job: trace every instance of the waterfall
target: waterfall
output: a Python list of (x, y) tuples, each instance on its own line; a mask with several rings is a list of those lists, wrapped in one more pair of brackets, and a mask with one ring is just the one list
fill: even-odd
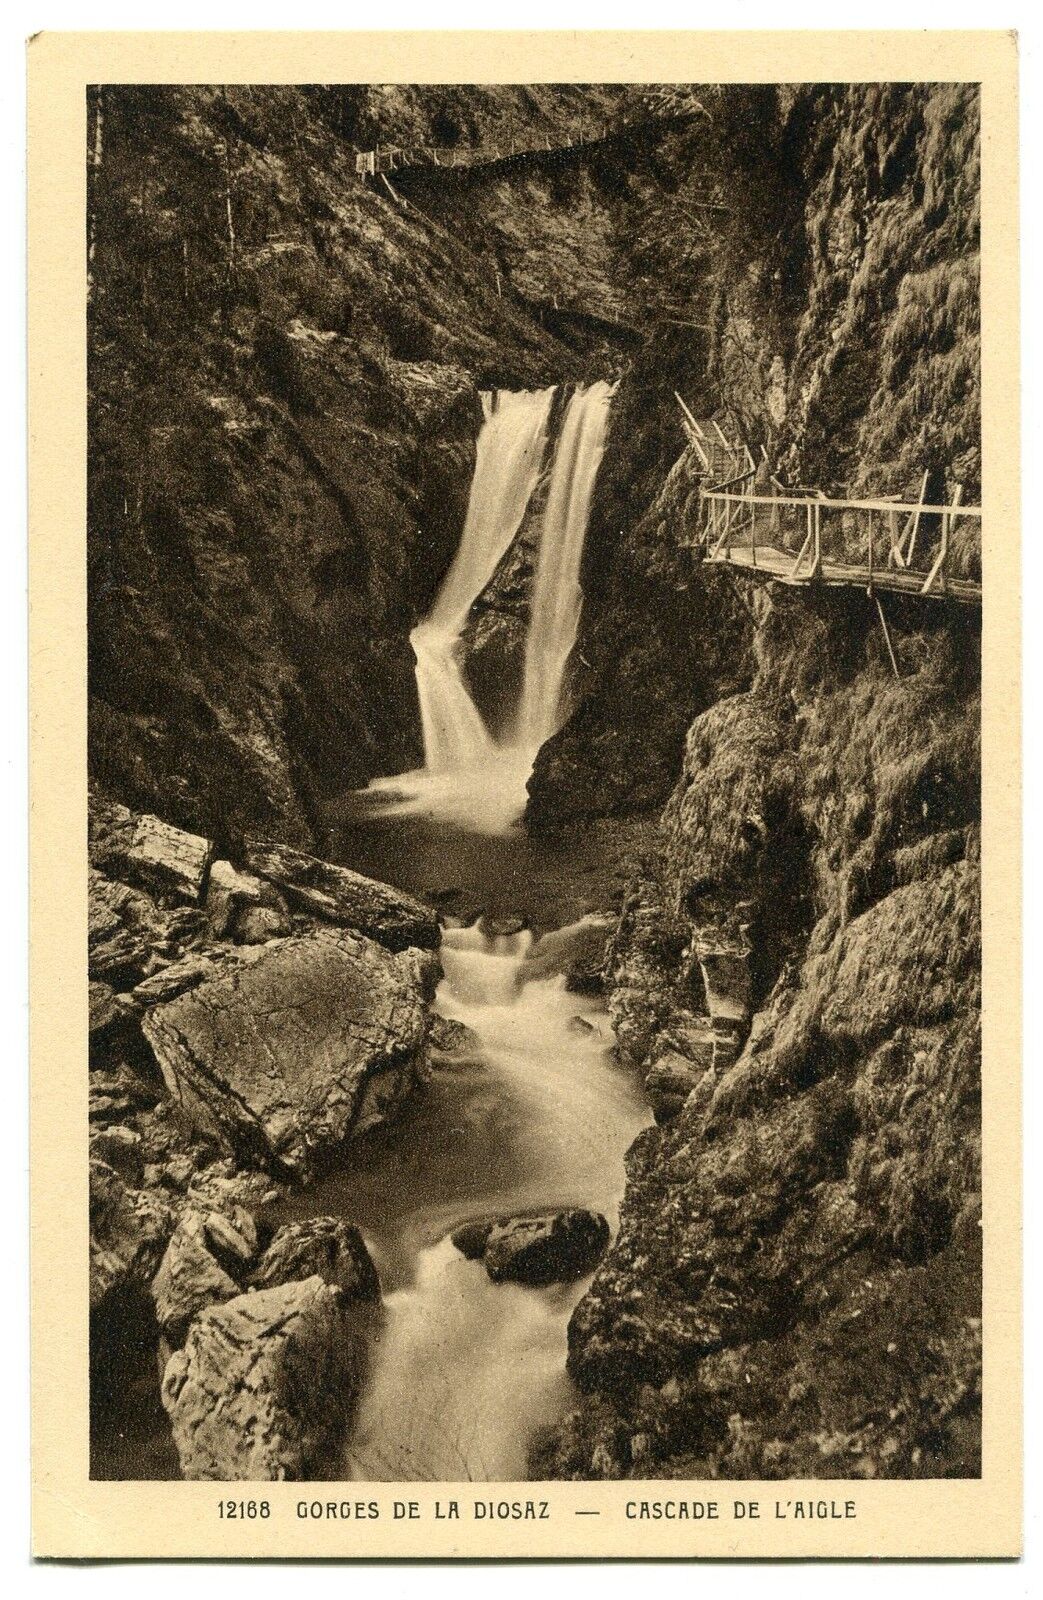
[(554, 390), (483, 393), (484, 423), (478, 438), (475, 469), (461, 543), (430, 611), (412, 632), (424, 749), (424, 769), (400, 777), (375, 779), (366, 793), (388, 811), (429, 813), (481, 832), (500, 833), (518, 818), (524, 806), (526, 782), (538, 747), (557, 730), (564, 671), (576, 638), (582, 600), (579, 571), (593, 485), (602, 454), (613, 385), (601, 381), (575, 392), (567, 407), (552, 465), (540, 535), (525, 651), (523, 683), (513, 735), (505, 745), (494, 741), (466, 685), (460, 644), (472, 605), (488, 584), (520, 528), (542, 468)]
[(582, 598), (578, 576), (595, 477), (604, 452), (607, 421), (614, 386), (601, 381), (575, 393), (568, 406), (554, 463), (543, 523), (526, 646), (522, 696), (517, 733), (518, 743), (533, 753), (558, 729), (561, 691), (567, 660), (576, 641)]
[(461, 543), (430, 612), (411, 633), (421, 714), (426, 772), (436, 776), (478, 768), (493, 755), (494, 745), (464, 681), (459, 653), (460, 639), (473, 603), (489, 581), (519, 528), (541, 468), (554, 388), (534, 392), (482, 394), (485, 423), (478, 437), (475, 470)]

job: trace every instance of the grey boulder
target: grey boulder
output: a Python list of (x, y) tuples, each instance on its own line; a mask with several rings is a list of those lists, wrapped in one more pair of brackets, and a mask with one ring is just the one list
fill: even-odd
[(162, 1395), (185, 1479), (206, 1481), (299, 1480), (311, 1474), (343, 1435), (365, 1372), (365, 1339), (347, 1312), (341, 1292), (316, 1276), (237, 1297), (204, 1312), (190, 1326), (184, 1348), (172, 1355), (163, 1374)]
[(330, 929), (272, 942), (168, 1003), (151, 1009), (142, 1024), (174, 1103), (197, 1130), (218, 1139), (232, 1154), (280, 1173), (305, 1176), (352, 1137), (394, 1114), (426, 1072), (427, 1013), (423, 1001), (429, 977), (419, 950), (394, 954), (361, 935)]

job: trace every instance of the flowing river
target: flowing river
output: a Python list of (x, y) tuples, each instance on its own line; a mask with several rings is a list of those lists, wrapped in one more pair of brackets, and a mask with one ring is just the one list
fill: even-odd
[[(308, 1197), (308, 1210), (336, 1210), (361, 1226), (382, 1277), (386, 1310), (367, 1385), (339, 1470), (359, 1480), (516, 1480), (524, 1477), (533, 1435), (562, 1414), (571, 1394), (565, 1370), (568, 1316), (590, 1280), (538, 1289), (491, 1282), (482, 1263), (467, 1261), (452, 1244), (450, 1232), (466, 1221), (583, 1206), (602, 1212), (616, 1229), (626, 1149), (650, 1117), (639, 1087), (614, 1061), (611, 1031), (601, 1002), (566, 990), (567, 959), (595, 932), (594, 918), (576, 918), (600, 869), (596, 849), (542, 847), (518, 826), (534, 754), (557, 727), (562, 681), (581, 613), (580, 564), (593, 486), (602, 455), (612, 388), (601, 382), (571, 395), (550, 464), (543, 461), (553, 391), (486, 396), (468, 516), (460, 548), (429, 615), (413, 633), (425, 747), (424, 769), (374, 784), (342, 811), (339, 855), (358, 869), (428, 895), (447, 885), (488, 914), (519, 913), (531, 927), (508, 935), (461, 921), (445, 929), (436, 1010), (469, 1030), (467, 1046), (439, 1067), (402, 1122), (378, 1135), (349, 1172), (328, 1179)], [(534, 581), (523, 680), (513, 734), (497, 745), (470, 697), (459, 646), (469, 611), (518, 530), (541, 471), (549, 472)]]
[[(608, 921), (592, 913), (609, 902), (621, 866), (597, 828), (558, 844), (531, 839), (519, 823), (534, 754), (558, 726), (562, 683), (582, 607), (579, 563), (613, 390), (604, 382), (573, 392), (562, 413), (555, 441), (548, 438), (554, 391), (486, 395), (469, 508), (461, 544), (431, 611), (412, 633), (425, 749), (425, 767), (345, 797), (331, 817), (331, 855), (356, 869), (448, 907), (435, 1008), (464, 1043), (438, 1055), (431, 1077), (392, 1126), (375, 1128), (354, 1146), (344, 1167), (280, 1202), (278, 1221), (333, 1213), (361, 1228), (381, 1277), (385, 1309), (374, 1339), (368, 1379), (343, 1452), (327, 1469), (332, 1478), (378, 1481), (510, 1481), (525, 1478), (532, 1439), (568, 1407), (567, 1324), (590, 1279), (542, 1288), (493, 1283), (481, 1262), (464, 1259), (449, 1236), (463, 1222), (584, 1207), (603, 1213), (615, 1232), (624, 1181), (623, 1154), (651, 1117), (636, 1079), (615, 1063), (611, 1031), (601, 1000), (566, 989), (567, 966), (603, 941)], [(521, 526), (537, 483), (545, 488), (523, 672), (513, 727), (501, 744), (492, 737), (470, 695), (461, 641), (470, 610)], [(149, 1478), (178, 1475), (169, 1430), (156, 1397), (145, 1406), (131, 1401), (93, 1448), (101, 1476)]]

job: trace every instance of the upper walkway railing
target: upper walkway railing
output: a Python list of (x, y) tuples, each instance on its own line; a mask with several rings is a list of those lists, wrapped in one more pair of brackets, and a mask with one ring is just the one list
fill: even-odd
[(883, 499), (852, 500), (753, 492), (752, 474), (745, 474), (728, 484), (700, 490), (701, 522), (694, 542), (702, 547), (705, 560), (730, 563), (787, 584), (859, 587), (981, 604), (980, 557), (981, 507), (961, 505), (959, 491), (948, 506)]

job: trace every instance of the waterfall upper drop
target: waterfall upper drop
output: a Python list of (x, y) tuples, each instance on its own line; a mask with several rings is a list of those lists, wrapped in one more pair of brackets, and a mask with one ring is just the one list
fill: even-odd
[(519, 744), (534, 754), (559, 726), (560, 701), (566, 665), (576, 639), (581, 608), (580, 565), (595, 478), (604, 452), (608, 415), (615, 386), (602, 381), (575, 393), (568, 406), (555, 459), (543, 523), (526, 646), (523, 688), (517, 735)]
[(460, 639), (472, 605), (491, 578), (518, 531), (540, 473), (547, 440), (547, 426), (555, 389), (534, 392), (482, 394), (485, 423), (478, 437), (475, 469), (461, 542), (430, 613), (411, 633), (422, 722), (426, 772), (437, 776), (474, 769), (493, 756), (494, 745), (464, 682), (459, 654)]
[(484, 423), (477, 442), (476, 464), (461, 543), (431, 610), (412, 632), (425, 755), (423, 771), (375, 781), (369, 788), (394, 810), (431, 813), (478, 831), (499, 832), (517, 820), (524, 806), (526, 782), (539, 746), (557, 730), (565, 668), (575, 641), (582, 602), (579, 571), (594, 482), (602, 458), (613, 386), (602, 381), (575, 391), (565, 410), (551, 468), (540, 532), (526, 643), (522, 690), (512, 738), (502, 745), (492, 737), (467, 687), (460, 643), (472, 607), (518, 533), (542, 471), (555, 390), (483, 393)]

